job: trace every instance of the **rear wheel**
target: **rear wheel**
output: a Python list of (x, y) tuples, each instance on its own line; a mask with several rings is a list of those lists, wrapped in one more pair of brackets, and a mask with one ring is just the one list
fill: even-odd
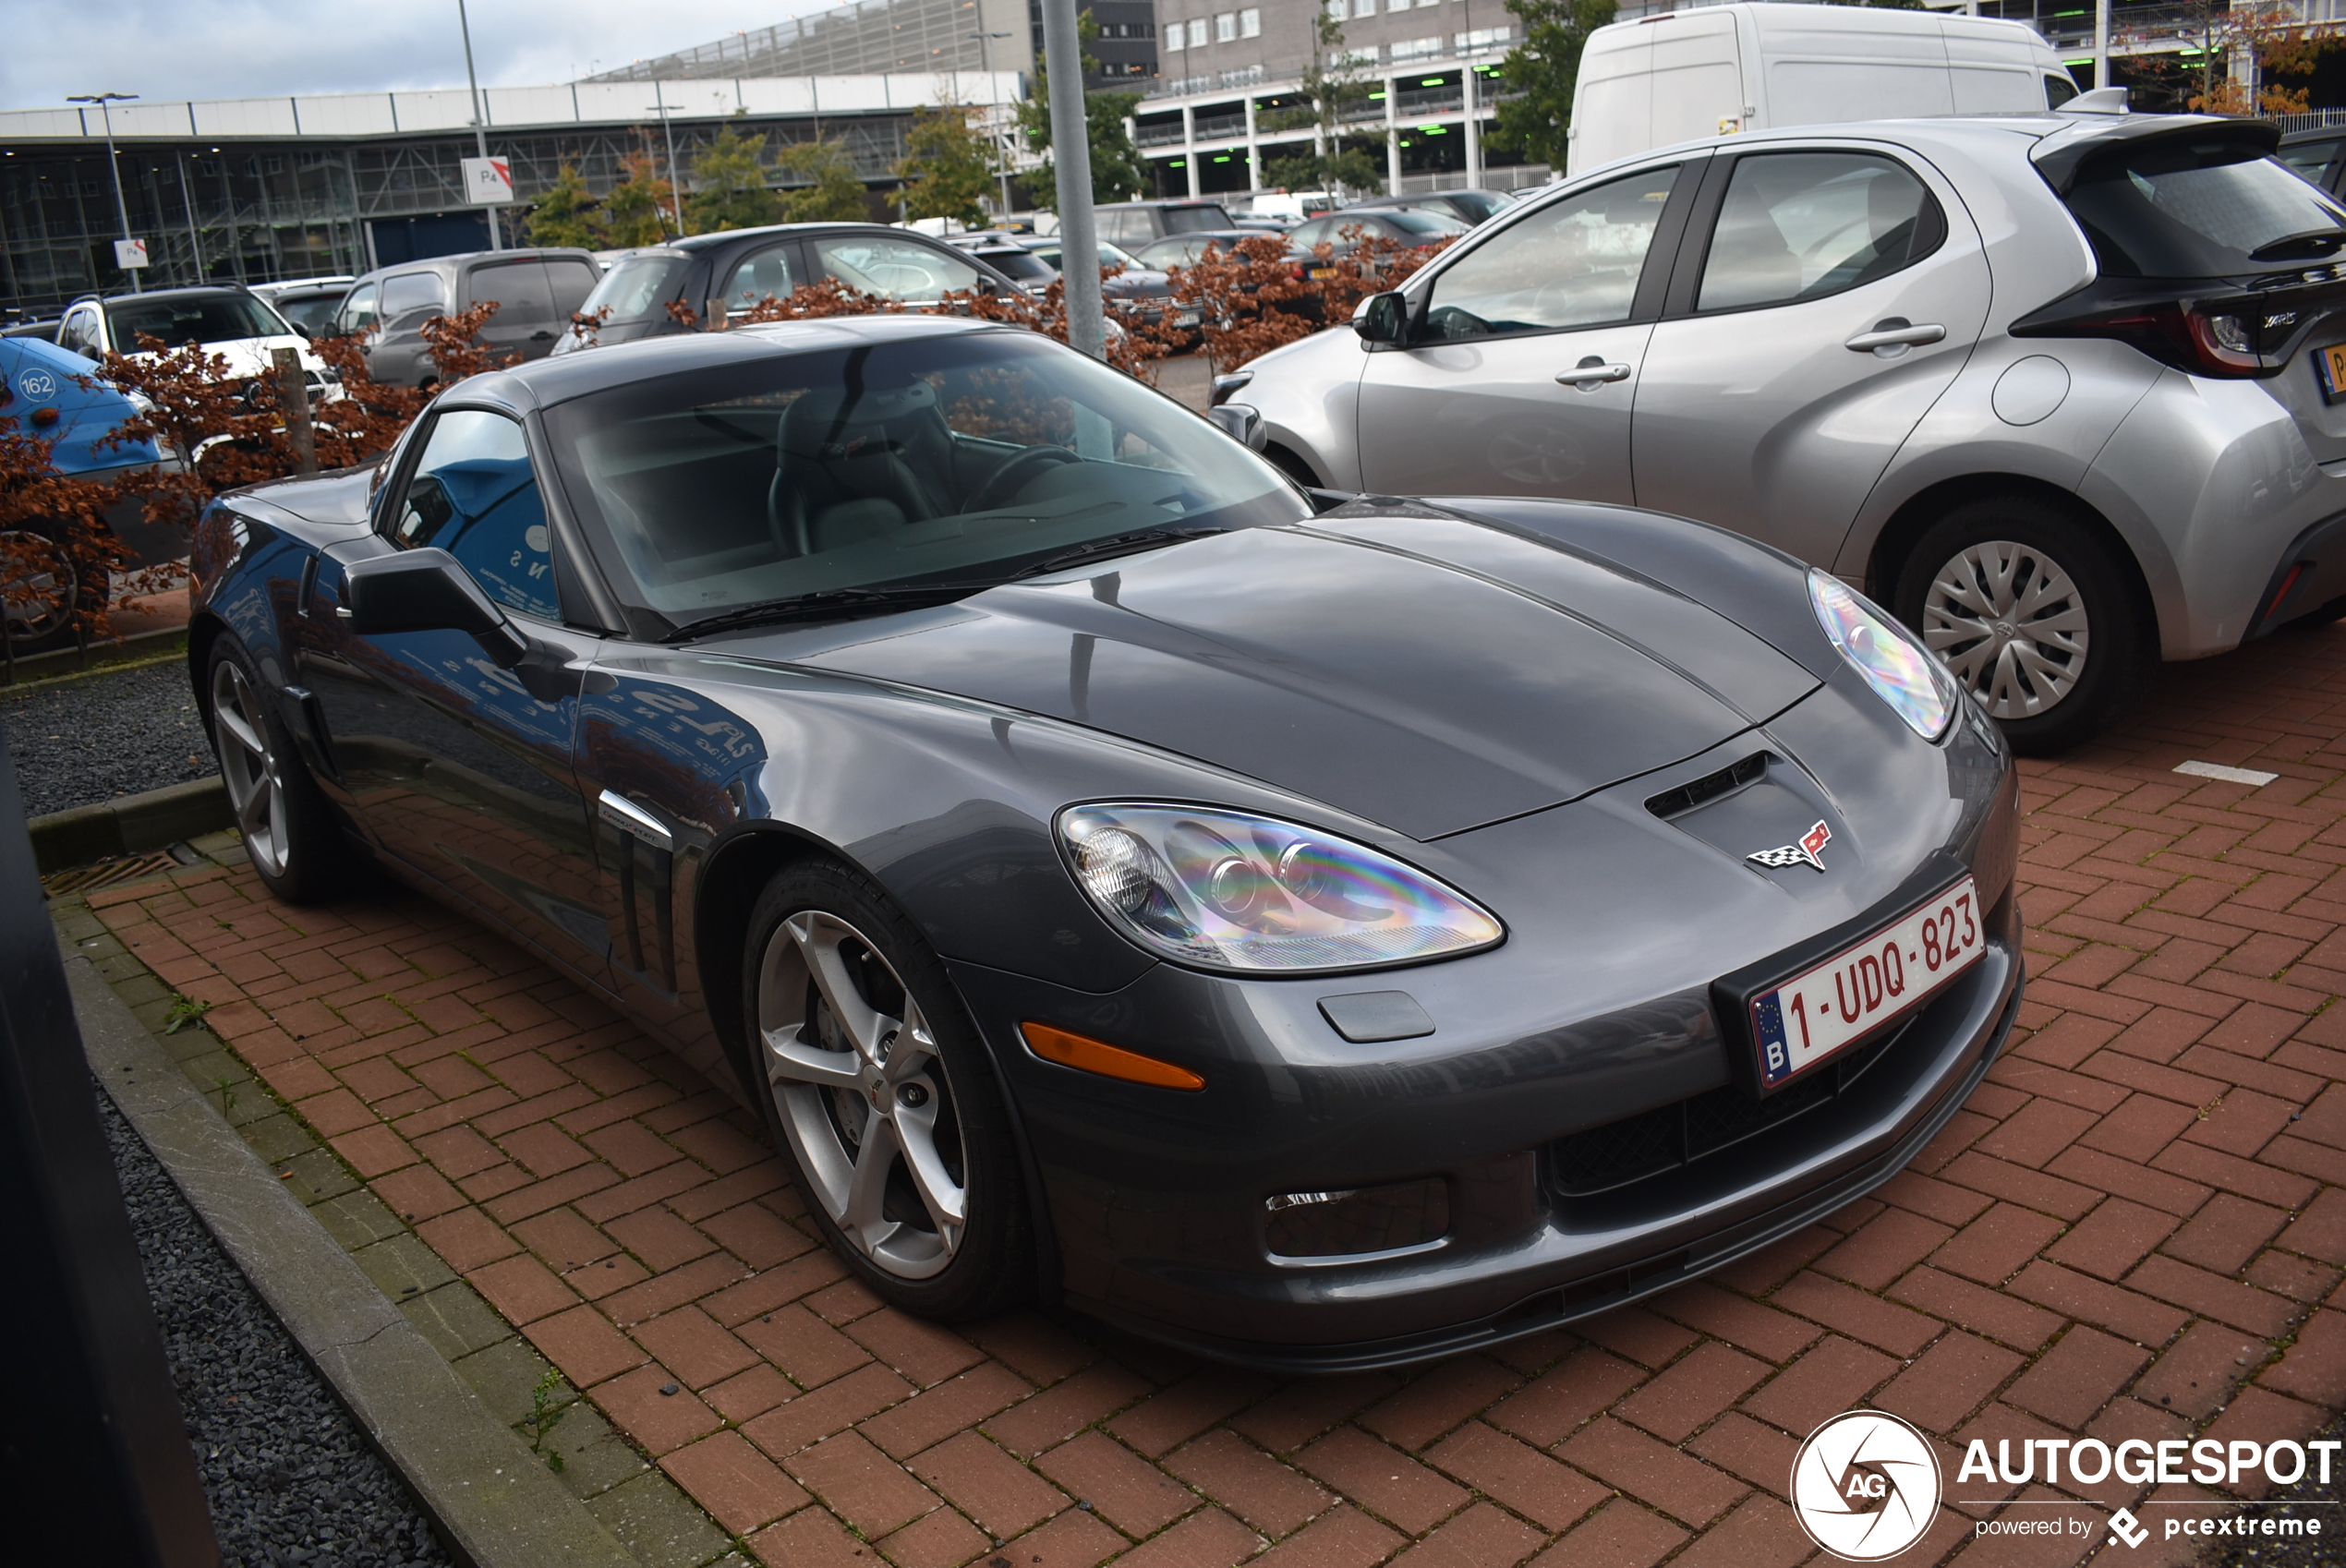
[(274, 709), (249, 654), (224, 634), (211, 649), (206, 687), (213, 744), (231, 807), (249, 861), (272, 895), (290, 903), (312, 903), (348, 890), (353, 873), (363, 869), (341, 828), (333, 808), (308, 772)]
[(76, 614), (85, 602), (103, 602), (111, 584), (107, 573), (80, 569), (45, 527), (0, 531), (0, 611), (10, 653), (20, 657), (76, 645)]
[(1025, 1296), (1034, 1271), (1031, 1222), (1014, 1143), (990, 1062), (940, 963), (910, 923), (867, 878), (838, 862), (813, 861), (782, 871), (768, 886), (751, 916), (744, 957), (744, 1014), (751, 1026), (759, 1098), (777, 1143), (790, 1153), (803, 1196), (834, 1249), (884, 1300), (907, 1310), (948, 1321), (985, 1316), (1011, 1307)]
[(2127, 567), (2100, 536), (2063, 509), (2036, 497), (2008, 494), (1964, 503), (1935, 523), (1916, 544), (1897, 582), (1893, 609), (1944, 661), (2023, 754), (2046, 754), (2066, 750), (2106, 730), (2141, 691), (2157, 661), (2151, 618)]

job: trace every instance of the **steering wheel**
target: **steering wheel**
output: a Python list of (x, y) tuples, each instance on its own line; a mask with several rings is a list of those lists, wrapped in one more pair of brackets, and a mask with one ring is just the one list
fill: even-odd
[(965, 512), (984, 512), (1013, 498), (1043, 467), (1079, 463), (1082, 460), (1066, 448), (1054, 445), (1036, 445), (1026, 449), (1008, 459), (986, 480), (964, 505)]

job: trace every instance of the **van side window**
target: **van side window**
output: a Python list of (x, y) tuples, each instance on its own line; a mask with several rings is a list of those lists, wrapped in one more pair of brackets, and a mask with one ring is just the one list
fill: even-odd
[(377, 284), (366, 283), (354, 289), (343, 302), (336, 312), (334, 329), (338, 333), (346, 334), (363, 332), (374, 326), (377, 320)]
[(1710, 244), (1697, 301), (1698, 310), (1739, 308), (1822, 298), (1888, 276), (1938, 247), (1946, 227), (1935, 199), (1913, 175), (1883, 156), (1836, 151), (1747, 154), (1736, 163)]
[(1508, 226), (1469, 252), (1434, 279), (1423, 332), (1430, 339), (1445, 340), (1619, 323), (1628, 320), (1653, 235), (1680, 171), (1673, 167), (1638, 173), (1564, 199)]
[(2044, 78), (2047, 107), (2056, 109), (2078, 95), (2078, 90), (2071, 79), (2065, 76), (2056, 76), (2048, 73)]
[(382, 282), (381, 314), (386, 324), (415, 311), (425, 309), (444, 312), (447, 307), (441, 279), (436, 271), (393, 275)]

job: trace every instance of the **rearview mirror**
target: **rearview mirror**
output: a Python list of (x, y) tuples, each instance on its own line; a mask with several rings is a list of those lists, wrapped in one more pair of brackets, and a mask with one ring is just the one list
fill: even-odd
[(1226, 403), (1207, 408), (1204, 416), (1233, 439), (1260, 453), (1266, 443), (1266, 433), (1258, 410), (1247, 404)]
[(446, 630), (466, 633), (502, 668), (512, 669), (530, 652), (532, 645), (448, 551), (428, 546), (352, 561), (345, 568), (343, 604), (336, 612), (357, 634), (380, 635), (419, 631)]
[(1397, 344), (1402, 341), (1407, 328), (1408, 309), (1406, 297), (1397, 291), (1370, 296), (1358, 305), (1353, 320), (1354, 330), (1360, 339), (1369, 344)]

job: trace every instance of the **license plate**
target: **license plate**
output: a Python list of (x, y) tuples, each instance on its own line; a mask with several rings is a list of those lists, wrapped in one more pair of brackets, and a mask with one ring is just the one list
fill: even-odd
[(1974, 882), (1967, 877), (1899, 920), (1752, 999), (1751, 1018), (1762, 1092), (1773, 1091), (1820, 1064), (1849, 1044), (1912, 1009), (1985, 955)]
[(2326, 404), (2335, 404), (2346, 397), (2346, 344), (2323, 347), (2314, 351), (2314, 359), (2317, 384)]
[(1308, 269), (1308, 278), (1313, 281), (1323, 281), (1337, 276), (1338, 269), (1333, 266), (1314, 267)]
[(1200, 317), (1196, 311), (1187, 311), (1179, 314), (1177, 318), (1177, 324), (1183, 327), (1193, 327), (1199, 324)]

